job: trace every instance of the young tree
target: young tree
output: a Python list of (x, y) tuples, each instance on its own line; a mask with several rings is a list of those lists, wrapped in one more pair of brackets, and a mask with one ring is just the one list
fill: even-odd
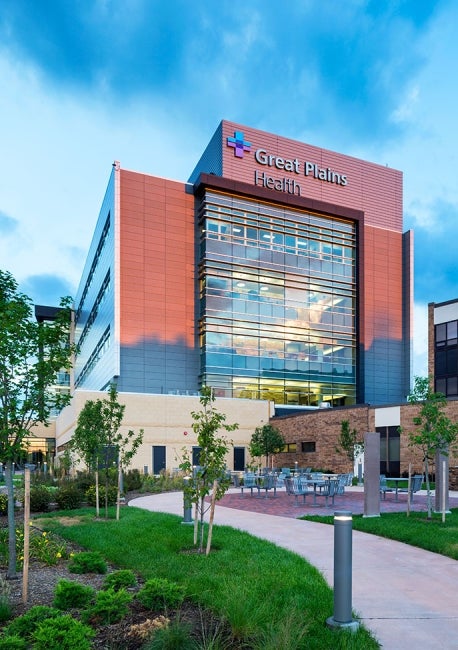
[(94, 471), (96, 492), (95, 496), (96, 506), (96, 516), (99, 517), (99, 465), (104, 443), (104, 436), (102, 416), (102, 404), (101, 400), (94, 401), (89, 399), (79, 413), (76, 427), (69, 446), (84, 462), (89, 471)]
[(341, 432), (338, 440), (338, 444), (335, 449), (337, 453), (344, 454), (351, 463), (351, 470), (353, 473), (355, 460), (364, 449), (364, 443), (358, 435), (356, 429), (350, 430), (350, 426), (349, 421), (345, 420), (341, 422)]
[(253, 458), (265, 456), (266, 458), (266, 466), (269, 467), (269, 456), (280, 452), (285, 447), (286, 443), (284, 437), (277, 428), (269, 424), (266, 424), (261, 427), (257, 427), (251, 438), (249, 449), (250, 454)]
[[(205, 499), (213, 490), (212, 504), (223, 496), (231, 482), (226, 476), (226, 456), (231, 444), (225, 437), (217, 435), (221, 429), (227, 432), (233, 431), (238, 428), (238, 424), (226, 424), (226, 415), (219, 412), (213, 405), (215, 399), (211, 387), (202, 387), (200, 401), (203, 410), (190, 413), (193, 420), (192, 427), (197, 436), (197, 442), (200, 449), (199, 468), (193, 468), (192, 459), (187, 449), (183, 449), (183, 460), (180, 467), (185, 473), (193, 477), (186, 488), (188, 501), (194, 503), (196, 508), (194, 543), (198, 544), (199, 552), (203, 553), (204, 535), (204, 515), (211, 506), (206, 506)], [(210, 551), (213, 517), (210, 518), (206, 554)]]
[(75, 350), (69, 339), (71, 320), (71, 299), (67, 297), (60, 300), (60, 308), (54, 320), (39, 322), (34, 318), (31, 299), (19, 292), (17, 283), (10, 273), (0, 270), (0, 461), (6, 464), (6, 477), (8, 497), (9, 558), (7, 578), (16, 578), (16, 535), (14, 519), (14, 492), (13, 483), (14, 461), (24, 453), (28, 437), (33, 435), (33, 427), (40, 423), (48, 426), (53, 409), (59, 410), (70, 402), (70, 394), (53, 391), (58, 371), (70, 370), (72, 356)]
[(72, 442), (72, 447), (80, 452), (82, 458), (88, 466), (94, 468), (96, 477), (96, 507), (98, 515), (98, 472), (101, 467), (104, 471), (105, 481), (105, 518), (108, 518), (108, 500), (110, 471), (117, 460), (117, 503), (116, 518), (119, 519), (119, 511), (121, 491), (122, 470), (129, 465), (143, 439), (143, 429), (137, 435), (130, 429), (124, 437), (120, 430), (125, 409), (125, 405), (121, 405), (118, 401), (118, 394), (115, 384), (110, 384), (108, 399), (88, 400), (80, 413)]
[(442, 393), (432, 392), (431, 383), (429, 377), (415, 377), (413, 391), (408, 397), (408, 402), (419, 407), (418, 414), (413, 419), (416, 430), (409, 432), (410, 445), (420, 449), (423, 457), (427, 495), (428, 519), (432, 517), (432, 502), (429, 477), (430, 463), (437, 451), (447, 456), (450, 447), (456, 444), (458, 433), (458, 424), (451, 421), (443, 411), (447, 403), (446, 397)]

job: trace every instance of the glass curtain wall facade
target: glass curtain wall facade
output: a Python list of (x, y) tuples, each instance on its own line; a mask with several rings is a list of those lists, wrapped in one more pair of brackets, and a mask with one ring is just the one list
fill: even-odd
[(448, 321), (435, 326), (435, 390), (442, 393), (448, 397), (454, 397), (458, 396), (458, 320)]
[(315, 406), (323, 402), (336, 406), (356, 403), (356, 361), (357, 339), (355, 311), (356, 299), (356, 229), (353, 221), (313, 213), (207, 189), (198, 208), (200, 313), (199, 324), (201, 363), (200, 383), (213, 386), (218, 396), (275, 400), (278, 404)]

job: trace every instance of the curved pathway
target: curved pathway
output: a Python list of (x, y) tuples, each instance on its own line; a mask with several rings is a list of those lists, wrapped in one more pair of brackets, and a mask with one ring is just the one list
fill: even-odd
[[(404, 544), (353, 530), (353, 561), (352, 592), (353, 608), (365, 626), (373, 632), (384, 650), (403, 650), (408, 646), (416, 644), (420, 647), (454, 650), (458, 649), (458, 561)], [(319, 569), (331, 587), (333, 582), (334, 526), (295, 519), (290, 516), (255, 512), (216, 505), (214, 523), (229, 526), (245, 531), (297, 553)], [(153, 511), (165, 512), (183, 516), (183, 496), (181, 491), (141, 497), (130, 501), (129, 505)]]

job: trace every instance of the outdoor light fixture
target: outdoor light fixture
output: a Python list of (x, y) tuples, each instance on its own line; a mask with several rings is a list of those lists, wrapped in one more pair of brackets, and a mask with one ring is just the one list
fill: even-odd
[(190, 475), (183, 478), (184, 483), (183, 498), (183, 510), (184, 514), (182, 524), (193, 524), (192, 515), (192, 504), (190, 500), (188, 490), (189, 486), (189, 482), (191, 479)]
[(352, 619), (352, 513), (349, 511), (336, 511), (334, 514), (334, 615), (325, 621), (330, 628), (344, 628), (355, 632), (359, 626), (359, 622)]

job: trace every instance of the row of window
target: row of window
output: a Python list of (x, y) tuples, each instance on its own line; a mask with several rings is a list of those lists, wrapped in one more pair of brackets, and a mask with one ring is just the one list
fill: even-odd
[(94, 323), (101, 306), (104, 303), (110, 289), (110, 270), (105, 277), (96, 299), (80, 337), (75, 342), (80, 346), (82, 346)]
[(458, 375), (448, 377), (436, 378), (435, 385), (435, 391), (443, 394), (447, 397), (453, 397), (458, 396)]
[(300, 380), (280, 378), (232, 376), (207, 373), (202, 378), (202, 384), (211, 385), (218, 397), (232, 397), (248, 399), (269, 400), (280, 404), (310, 406), (318, 406), (321, 402), (326, 401), (336, 406), (354, 404), (356, 400), (356, 386), (354, 380), (350, 379), (346, 382)]
[(342, 242), (328, 242), (290, 234), (285, 234), (277, 231), (265, 230), (254, 227), (245, 227), (238, 224), (222, 223), (207, 218), (202, 235), (206, 238), (224, 242), (231, 242), (299, 255), (347, 264), (354, 264), (355, 248), (352, 242), (345, 246)]
[[(301, 453), (312, 453), (316, 452), (316, 441), (304, 441), (300, 443), (301, 447)], [(297, 443), (287, 443), (281, 452), (297, 453)]]
[(337, 217), (323, 216), (298, 209), (275, 205), (265, 202), (242, 198), (214, 191), (207, 191), (205, 199), (200, 207), (200, 215), (204, 211), (217, 215), (222, 220), (228, 216), (233, 222), (250, 224), (257, 222), (269, 224), (276, 228), (283, 226), (287, 228), (303, 228), (315, 233), (318, 237), (334, 236), (337, 231), (343, 236), (354, 236), (354, 227), (353, 222)]
[(105, 353), (110, 346), (110, 326), (108, 326), (96, 346), (83, 368), (75, 380), (75, 387), (78, 387), (82, 383)]
[(441, 347), (446, 346), (457, 345), (458, 341), (458, 320), (456, 320), (443, 323), (439, 324), (435, 326), (435, 341), (436, 347)]
[(93, 279), (101, 254), (106, 242), (110, 229), (111, 214), (109, 212), (102, 231), (97, 247), (82, 294), (76, 313), (76, 323), (78, 323), (85, 300)]

